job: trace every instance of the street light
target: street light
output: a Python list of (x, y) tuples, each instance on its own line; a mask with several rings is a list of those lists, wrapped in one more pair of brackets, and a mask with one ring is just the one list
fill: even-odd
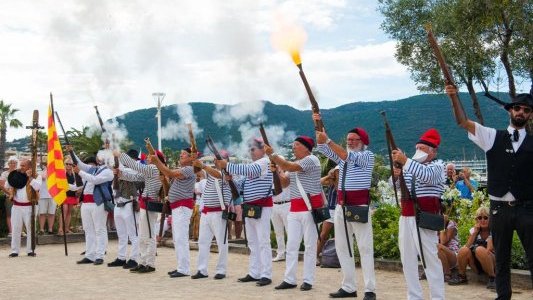
[(162, 150), (162, 141), (161, 122), (161, 104), (165, 96), (165, 93), (157, 92), (159, 93), (152, 93), (152, 95), (157, 102), (157, 112), (156, 116), (158, 124), (158, 148), (161, 152)]

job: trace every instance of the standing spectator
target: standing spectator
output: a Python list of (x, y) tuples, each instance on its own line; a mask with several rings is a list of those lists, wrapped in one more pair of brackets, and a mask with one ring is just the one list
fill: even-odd
[(73, 233), (70, 229), (70, 225), (72, 213), (74, 206), (78, 205), (79, 201), (79, 194), (83, 186), (83, 182), (80, 176), (73, 172), (73, 163), (71, 157), (65, 157), (65, 164), (67, 179), (69, 185), (69, 189), (66, 193), (67, 197), (60, 208), (64, 210), (65, 225), (64, 228), (62, 222), (59, 222), (58, 231), (58, 235), (62, 235), (65, 233)]
[(448, 163), (446, 166), (446, 185), (450, 187), (451, 188), (453, 188), (458, 178), (456, 171), (456, 167), (455, 164), (451, 163)]
[(477, 190), (478, 186), (478, 182), (475, 180), (470, 178), (471, 174), (471, 169), (467, 167), (464, 167), (460, 173), (459, 175), (459, 179), (456, 183), (455, 186), (461, 193), (461, 198), (469, 199), (473, 199), (473, 193)]
[(320, 238), (317, 242), (317, 260), (316, 265), (319, 266), (320, 264), (320, 256), (325, 243), (328, 239), (329, 235), (331, 231), (334, 227), (334, 223), (335, 209), (337, 202), (337, 191), (339, 170), (337, 166), (329, 171), (327, 175), (321, 178), (321, 184), (327, 187), (326, 196), (331, 218), (323, 222), (320, 235)]
[(457, 261), (458, 259), (458, 276), (450, 280), (449, 284), (452, 285), (466, 284), (468, 281), (466, 275), (466, 266), (469, 265), (471, 269), (479, 274), (483, 271), (490, 277), (487, 283), (487, 288), (492, 289), (496, 288), (495, 281), (495, 258), (493, 245), (489, 225), (489, 210), (485, 207), (480, 207), (476, 212), (476, 225), (470, 229), (470, 235), (466, 243), (459, 251)]
[[(497, 299), (511, 299), (512, 293), (510, 277), (510, 265), (513, 234), (516, 230), (526, 254), (529, 269), (533, 279), (533, 228), (533, 168), (533, 137), (526, 132), (526, 126), (533, 114), (533, 96), (529, 94), (519, 94), (512, 98), (512, 102), (503, 106), (508, 112), (510, 123), (506, 129), (500, 130), (483, 126), (466, 118), (459, 125), (468, 131), (468, 137), (486, 153), (488, 180), (487, 184), (490, 203), (491, 232), (494, 245), (496, 260), (496, 281)], [(458, 93), (455, 86), (448, 85), (445, 90), (451, 98)]]
[(8, 158), (8, 170), (5, 171), (1, 173), (0, 180), (1, 180), (0, 189), (5, 192), (6, 196), (5, 203), (6, 216), (6, 220), (8, 228), (8, 236), (11, 236), (12, 231), (11, 222), (11, 212), (13, 203), (12, 202), (10, 198), (11, 191), (10, 191), (6, 188), (5, 187), (5, 182), (7, 182), (7, 180), (9, 173), (17, 169), (18, 165), (18, 161), (17, 157), (13, 156), (12, 156)]
[(43, 170), (41, 173), (42, 182), (41, 180), (41, 187), (39, 191), (39, 195), (40, 197), (38, 202), (39, 214), (39, 223), (40, 227), (39, 234), (41, 235), (45, 233), (44, 228), (46, 222), (48, 226), (47, 234), (53, 234), (53, 227), (55, 218), (56, 204), (52, 198), (48, 191), (47, 184), (47, 169), (45, 165), (43, 165)]
[(445, 223), (445, 230), (440, 231), (439, 233), (438, 256), (441, 261), (443, 269), (444, 275), (444, 281), (446, 282), (450, 281), (452, 274), (452, 270), (456, 269), (457, 265), (457, 254), (459, 250), (459, 242), (457, 232), (457, 224), (453, 220), (449, 220), (447, 215), (444, 215)]

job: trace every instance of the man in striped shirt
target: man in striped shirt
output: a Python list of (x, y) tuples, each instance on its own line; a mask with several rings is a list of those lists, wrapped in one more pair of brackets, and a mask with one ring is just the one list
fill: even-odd
[(189, 234), (189, 227), (194, 204), (193, 196), (196, 177), (192, 166), (192, 162), (198, 153), (192, 154), (191, 148), (186, 148), (180, 151), (180, 168), (171, 170), (166, 166), (155, 156), (149, 156), (160, 171), (171, 180), (168, 199), (170, 204), (172, 220), (172, 234), (177, 262), (177, 269), (168, 273), (171, 278), (190, 276), (190, 271)]
[[(222, 218), (223, 212), (229, 204), (232, 196), (231, 191), (229, 187), (228, 180), (233, 180), (228, 176), (224, 175), (220, 170), (203, 164), (200, 160), (194, 160), (193, 165), (206, 171), (207, 179), (204, 192), (202, 196), (203, 202), (202, 214), (200, 220), (200, 224), (198, 244), (198, 256), (197, 273), (191, 276), (192, 279), (208, 278), (208, 263), (211, 244), (213, 237), (215, 237), (218, 250), (218, 261), (216, 267), (215, 279), (222, 279), (226, 277), (228, 253), (228, 243), (224, 239), (227, 232), (227, 220)], [(229, 155), (223, 149), (221, 152), (223, 158), (228, 159)]]
[[(332, 141), (325, 132), (316, 132), (319, 152), (335, 162), (339, 167), (339, 178), (337, 196), (337, 204), (335, 209), (334, 226), (336, 235), (335, 244), (337, 253), (344, 277), (340, 289), (334, 293), (330, 293), (330, 297), (334, 298), (357, 297), (354, 259), (352, 255), (353, 244), (355, 235), (359, 251), (365, 286), (365, 295), (364, 300), (371, 300), (376, 299), (375, 290), (375, 281), (372, 222), (370, 215), (367, 223), (353, 222), (346, 222), (342, 205), (353, 206), (369, 206), (370, 202), (369, 192), (374, 164), (374, 154), (367, 149), (369, 142), (369, 136), (363, 128), (357, 127), (349, 131), (346, 138), (347, 144), (346, 149)], [(314, 114), (312, 119), (319, 120), (321, 115)], [(349, 236), (349, 242), (345, 237)]]
[[(154, 211), (150, 211), (151, 206), (148, 202), (160, 202), (159, 197), (159, 192), (162, 185), (158, 168), (148, 159), (148, 164), (142, 164), (137, 162), (126, 154), (115, 151), (115, 155), (119, 156), (120, 163), (132, 169), (140, 174), (144, 180), (145, 186), (139, 201), (140, 210), (139, 215), (139, 244), (140, 258), (138, 266), (130, 269), (130, 272), (144, 273), (155, 272), (156, 241), (156, 224), (158, 212)], [(156, 151), (159, 160), (165, 163), (165, 159), (162, 152)]]
[(320, 181), (320, 173), (321, 169), (319, 159), (311, 153), (315, 143), (312, 138), (305, 136), (298, 136), (293, 143), (293, 151), (296, 161), (290, 162), (273, 152), (272, 148), (265, 144), (265, 152), (269, 155), (269, 159), (288, 172), (288, 174), (280, 174), (280, 180), (283, 186), (290, 186), (290, 191), (291, 205), (288, 217), (287, 245), (286, 256), (286, 269), (284, 279), (282, 283), (275, 287), (275, 289), (286, 289), (295, 288), (297, 284), (297, 280), (296, 276), (298, 261), (298, 252), (302, 237), (303, 236), (305, 248), (304, 257), (303, 284), (299, 287), (303, 292), (311, 289), (314, 282), (317, 245), (318, 234), (315, 225), (311, 210), (323, 207), (324, 203)]
[[(243, 217), (245, 217), (244, 223), (246, 227), (247, 238), (250, 251), (249, 271), (245, 277), (237, 279), (240, 282), (251, 282), (256, 281), (258, 286), (263, 286), (271, 284), (272, 272), (272, 251), (270, 241), (270, 221), (273, 203), (271, 189), (273, 175), (269, 168), (270, 160), (265, 156), (263, 140), (257, 139), (253, 139), (249, 144), (250, 155), (253, 161), (251, 164), (237, 164), (229, 162), (225, 160), (215, 160), (215, 165), (220, 169), (226, 168), (231, 175), (240, 175), (244, 178), (236, 184), (242, 188), (241, 192), (243, 199)], [(250, 206), (258, 206), (261, 211), (260, 218), (248, 217), (246, 212)]]
[[(408, 158), (401, 150), (392, 150), (393, 161), (401, 166), (407, 186), (411, 191), (413, 177), (415, 177), (415, 190), (419, 208), (422, 211), (436, 214), (440, 212), (440, 198), (444, 191), (446, 177), (445, 166), (442, 160), (437, 159), (437, 149), (440, 143), (440, 135), (437, 130), (431, 128), (423, 134), (416, 145), (416, 152), (412, 158)], [(416, 213), (413, 199), (401, 201), (401, 214), (399, 222), (399, 246), (404, 274), (408, 290), (407, 299), (425, 299), (419, 280), (418, 271), (419, 242), (417, 235)], [(421, 245), (426, 264), (425, 273), (430, 287), (430, 299), (445, 299), (444, 280), (442, 266), (437, 253), (438, 236), (436, 232), (431, 230), (420, 228)]]

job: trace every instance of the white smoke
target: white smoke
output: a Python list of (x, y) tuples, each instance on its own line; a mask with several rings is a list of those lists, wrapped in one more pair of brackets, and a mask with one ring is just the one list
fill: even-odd
[(220, 127), (230, 127), (233, 122), (241, 122), (245, 121), (249, 119), (255, 120), (264, 118), (263, 110), (265, 103), (264, 101), (258, 101), (249, 101), (230, 106), (224, 105), (217, 105), (215, 111), (213, 115), (213, 121)]
[(107, 140), (110, 144), (110, 149), (114, 150), (115, 149), (120, 149), (120, 144), (128, 139), (128, 134), (127, 130), (124, 125), (119, 123), (116, 117), (112, 119), (108, 120), (104, 123), (104, 127), (106, 132), (102, 133), (102, 141), (104, 142)]
[(198, 124), (195, 119), (191, 105), (185, 103), (181, 103), (176, 105), (176, 112), (178, 116), (179, 120), (177, 122), (171, 119), (169, 119), (164, 127), (162, 127), (162, 139), (167, 140), (181, 140), (188, 143), (191, 141), (189, 139), (188, 124), (191, 124), (194, 136), (196, 137), (203, 132), (203, 129), (199, 128)]

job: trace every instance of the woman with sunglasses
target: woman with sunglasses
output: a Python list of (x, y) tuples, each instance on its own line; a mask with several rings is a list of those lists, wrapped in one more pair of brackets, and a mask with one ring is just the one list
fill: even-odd
[(493, 245), (489, 225), (489, 211), (487, 207), (480, 207), (476, 212), (476, 223), (474, 227), (470, 229), (470, 235), (465, 245), (459, 250), (457, 259), (458, 263), (458, 275), (450, 280), (448, 284), (453, 285), (466, 284), (468, 281), (466, 275), (466, 266), (469, 265), (471, 269), (479, 274), (484, 271), (489, 276), (489, 280), (486, 287), (490, 289), (495, 289), (495, 258)]
[(65, 229), (64, 231), (62, 222), (59, 222), (58, 229), (58, 235), (63, 235), (65, 232), (69, 234), (73, 232), (70, 229), (70, 225), (73, 207), (79, 204), (78, 197), (78, 191), (83, 187), (83, 183), (81, 177), (77, 174), (73, 172), (73, 163), (71, 157), (65, 157), (65, 167), (67, 176), (67, 180), (69, 185), (69, 190), (65, 193), (67, 193), (67, 197), (62, 205), (62, 209), (64, 209), (65, 216)]

